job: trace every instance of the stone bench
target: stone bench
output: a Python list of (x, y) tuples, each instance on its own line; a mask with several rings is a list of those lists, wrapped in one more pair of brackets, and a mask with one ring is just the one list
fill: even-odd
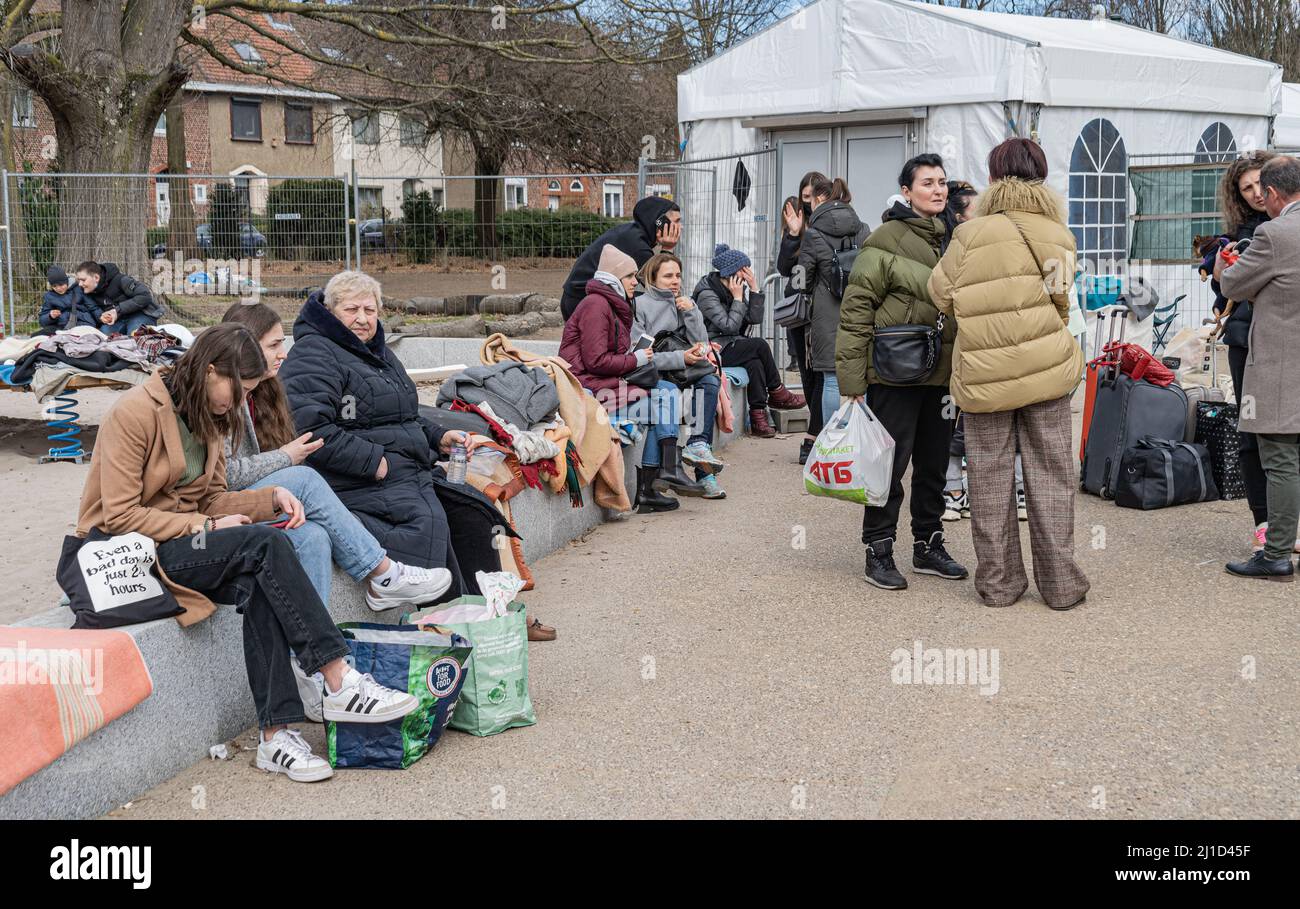
[[(207, 621), (185, 628), (170, 619), (122, 628), (134, 637), (153, 679), (154, 693), (125, 715), (101, 729), (0, 798), (0, 819), (71, 819), (98, 817), (208, 756), (209, 746), (230, 740), (255, 723), (255, 713), (244, 670), (241, 617), (232, 608), (222, 607)], [(535, 569), (539, 586), (556, 582), (537, 561), (588, 532), (607, 518), (585, 487), (583, 508), (572, 508), (567, 496), (527, 488), (510, 502), (526, 560)], [(336, 568), (329, 609), (334, 621), (398, 621), (399, 611), (376, 614), (365, 605), (359, 586)], [(66, 607), (57, 607), (17, 624), (24, 626), (67, 628), (73, 617)], [(745, 427), (744, 389), (736, 387), (732, 399), (736, 433), (715, 435), (715, 447), (722, 449)], [(444, 353), (450, 362), (477, 362), (477, 342), (448, 339)], [(409, 368), (430, 368), (441, 363), (406, 361), (434, 357), (426, 350), (411, 351), (410, 341), (443, 341), (439, 339), (409, 339), (398, 351)], [(626, 476), (631, 499), (640, 451), (640, 444), (623, 449)], [(529, 342), (529, 347), (543, 353), (545, 342)], [(459, 344), (473, 345), (472, 356), (466, 357)]]

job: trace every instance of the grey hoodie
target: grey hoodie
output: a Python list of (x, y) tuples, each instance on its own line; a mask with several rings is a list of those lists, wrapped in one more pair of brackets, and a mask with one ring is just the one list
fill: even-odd
[[(676, 308), (676, 295), (671, 291), (653, 287), (635, 297), (633, 325), (631, 332), (633, 348), (641, 335), (646, 335), (652, 338), (661, 331), (672, 331), (685, 326), (687, 339), (692, 342), (707, 342), (709, 338), (699, 307), (694, 306), (683, 313)], [(654, 362), (660, 370), (671, 371), (685, 369), (685, 351), (655, 352)]]

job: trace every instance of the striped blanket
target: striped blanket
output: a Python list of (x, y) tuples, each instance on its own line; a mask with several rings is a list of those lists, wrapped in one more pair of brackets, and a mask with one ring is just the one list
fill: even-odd
[(124, 631), (56, 629), (0, 625), (0, 731), (0, 796), (51, 762), (98, 729), (127, 712), (153, 692), (153, 682), (133, 637)]

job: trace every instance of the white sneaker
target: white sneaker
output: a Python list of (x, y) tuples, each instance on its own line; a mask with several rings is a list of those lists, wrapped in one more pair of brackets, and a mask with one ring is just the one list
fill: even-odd
[(383, 585), (367, 581), (365, 595), (368, 606), (378, 612), (402, 606), (421, 605), (432, 602), (442, 595), (450, 588), (453, 579), (450, 571), (444, 568), (428, 569), (402, 564), (399, 576)]
[(1024, 490), (1017, 490), (1016, 497), (1016, 505), (1017, 517), (1019, 521), (1028, 521), (1028, 516), (1026, 498)]
[(299, 732), (285, 728), (277, 731), (271, 739), (260, 741), (257, 751), (256, 764), (258, 769), (273, 773), (284, 773), (294, 782), (314, 782), (330, 778), (334, 772), (328, 761), (314, 755)]
[(296, 656), (291, 653), (291, 663), (306, 718), (313, 723), (322, 723), (322, 703), (324, 691), (324, 683), (323, 676), (318, 672), (309, 677), (302, 668)]
[(345, 723), (384, 723), (403, 717), (416, 709), (419, 703), (417, 698), (407, 693), (397, 691), (377, 683), (370, 674), (362, 674), (350, 666), (344, 677), (341, 689), (335, 693), (325, 692), (322, 711), (324, 720)]

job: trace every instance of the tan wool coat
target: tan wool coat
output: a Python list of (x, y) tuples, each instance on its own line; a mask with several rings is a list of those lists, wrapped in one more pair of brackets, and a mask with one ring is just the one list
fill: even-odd
[[(231, 493), (226, 489), (224, 444), (209, 442), (203, 474), (183, 488), (176, 485), (185, 471), (185, 457), (171, 397), (158, 373), (142, 385), (125, 392), (109, 413), (99, 430), (88, 476), (81, 497), (76, 534), (84, 537), (92, 527), (111, 535), (137, 532), (161, 543), (198, 533), (205, 519), (243, 513), (255, 522), (271, 520), (276, 514), (273, 487)], [(159, 566), (164, 582), (185, 612), (176, 618), (183, 625), (192, 625), (212, 614), (216, 605), (197, 592), (172, 583)]]
[(1009, 411), (1071, 394), (1084, 373), (1084, 353), (1068, 330), (1070, 312), (1069, 289), (1075, 274), (1076, 253), (1074, 237), (1065, 224), (1059, 198), (1041, 182), (1010, 178), (994, 182), (980, 197), (976, 217), (956, 228), (950, 245), (927, 282), (930, 295), (939, 310), (955, 318), (957, 327), (950, 387), (955, 402), (964, 412), (983, 413)]

